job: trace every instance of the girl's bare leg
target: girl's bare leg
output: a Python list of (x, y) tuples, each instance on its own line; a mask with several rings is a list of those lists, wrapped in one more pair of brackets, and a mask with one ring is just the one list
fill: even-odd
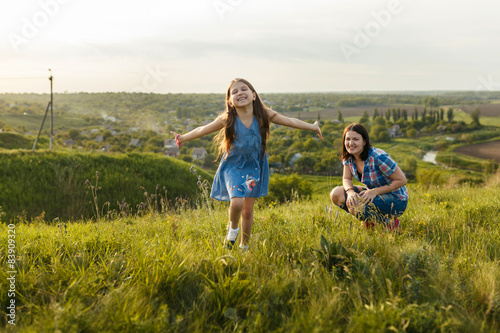
[(254, 211), (254, 205), (257, 198), (248, 198), (244, 200), (244, 205), (241, 213), (242, 225), (242, 230), (241, 245), (244, 246), (248, 244), (250, 239), (251, 231), (253, 223)]
[(233, 229), (237, 229), (239, 225), (240, 216), (241, 216), (244, 205), (244, 198), (243, 198), (234, 197), (230, 199), (229, 214), (229, 220), (231, 224), (231, 228)]

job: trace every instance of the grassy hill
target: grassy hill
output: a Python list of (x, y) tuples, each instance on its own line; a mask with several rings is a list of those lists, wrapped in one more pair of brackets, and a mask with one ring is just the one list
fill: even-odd
[[(311, 201), (296, 200), (283, 204), (257, 202), (250, 251), (226, 250), (221, 245), (226, 228), (227, 204), (214, 202), (192, 210), (183, 206), (171, 207), (161, 213), (149, 205), (141, 216), (119, 216), (109, 221), (62, 222), (53, 225), (19, 220), (14, 226), (16, 247), (16, 332), (73, 331), (168, 332), (271, 331), (384, 332), (389, 331), (412, 332), (496, 332), (500, 327), (500, 270), (498, 266), (500, 242), (500, 182), (498, 175), (482, 187), (458, 186), (426, 189), (416, 185), (409, 185), (410, 203), (398, 234), (381, 229), (365, 230), (353, 217), (329, 205), (328, 192), (317, 193)], [(15, 331), (6, 321), (5, 310), (10, 298), (2, 292), (0, 324), (7, 331)], [(0, 244), (7, 244), (8, 225), (0, 224)], [(0, 273), (0, 288), (7, 291), (9, 282), (4, 268)], [(7, 255), (1, 252), (0, 263), (7, 268)]]
[(8, 220), (21, 216), (29, 220), (38, 217), (50, 221), (56, 218), (63, 220), (96, 217), (101, 217), (111, 214), (128, 214), (136, 212), (148, 202), (153, 201), (161, 208), (187, 200), (194, 202), (200, 197), (200, 191), (197, 185), (198, 174), (204, 179), (211, 180), (211, 176), (202, 171), (195, 175), (189, 170), (189, 163), (159, 155), (149, 154), (99, 154), (63, 152), (11, 150), (0, 152), (0, 202)]

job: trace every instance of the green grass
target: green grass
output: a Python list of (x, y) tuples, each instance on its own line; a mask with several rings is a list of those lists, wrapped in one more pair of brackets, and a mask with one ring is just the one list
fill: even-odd
[[(299, 332), (392, 332), (496, 332), (500, 327), (500, 269), (498, 265), (500, 244), (500, 180), (492, 178), (485, 187), (423, 188), (410, 184), (410, 202), (399, 233), (386, 232), (381, 227), (370, 230), (359, 228), (359, 222), (346, 213), (330, 205), (328, 197), (329, 180), (309, 179), (318, 186), (318, 195), (311, 201), (295, 201), (283, 204), (257, 202), (250, 251), (226, 250), (221, 246), (226, 227), (227, 204), (215, 202), (210, 210), (204, 208), (190, 209), (183, 205), (160, 214), (152, 209), (140, 217), (123, 217), (97, 223), (89, 221), (46, 224), (36, 220), (16, 222), (16, 307), (16, 332), (187, 332), (253, 331)], [(0, 325), (13, 332), (14, 328), (6, 323), (5, 309), (10, 298), (2, 291)], [(0, 244), (7, 244), (7, 225), (0, 224)], [(6, 269), (0, 271), (0, 288), (7, 291)], [(6, 267), (6, 252), (0, 252), (0, 265)]]
[[(42, 110), (40, 115), (30, 115), (8, 114), (2, 114), (1, 118), (4, 123), (19, 127), (25, 126), (28, 130), (34, 131), (39, 129), (42, 123), (43, 118), (44, 110)], [(76, 128), (87, 125), (82, 116), (78, 115), (57, 115), (54, 119), (54, 128)], [(48, 114), (45, 120), (44, 129), (50, 129), (50, 114)]]
[(495, 117), (481, 116), (480, 119), (480, 123), (484, 125), (500, 127), (500, 117)]

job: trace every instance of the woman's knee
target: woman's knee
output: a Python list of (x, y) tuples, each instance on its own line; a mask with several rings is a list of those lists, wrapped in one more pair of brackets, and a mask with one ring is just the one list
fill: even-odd
[(339, 206), (343, 205), (345, 202), (345, 197), (344, 188), (341, 186), (337, 186), (339, 187), (336, 187), (331, 191), (330, 196), (331, 202), (336, 205)]

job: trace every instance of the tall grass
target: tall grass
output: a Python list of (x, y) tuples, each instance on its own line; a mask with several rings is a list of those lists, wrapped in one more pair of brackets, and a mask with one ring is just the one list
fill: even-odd
[[(140, 216), (119, 216), (109, 221), (75, 221), (49, 225), (38, 221), (16, 223), (18, 248), (17, 265), (18, 332), (97, 332), (106, 331), (137, 332), (302, 331), (333, 332), (392, 331), (411, 332), (458, 331), (494, 332), (500, 328), (500, 270), (498, 266), (500, 242), (500, 184), (497, 180), (484, 187), (423, 188), (410, 184), (410, 203), (398, 233), (389, 232), (380, 227), (370, 230), (360, 228), (360, 222), (329, 204), (328, 193), (309, 201), (297, 199), (282, 204), (257, 202), (249, 251), (227, 250), (221, 244), (227, 228), (227, 206), (222, 203), (211, 203), (211, 211), (203, 204), (193, 209), (181, 204), (160, 214), (152, 209)], [(6, 227), (3, 223), (0, 227), (0, 244), (7, 244)], [(7, 290), (6, 270), (0, 270), (0, 287)], [(1, 315), (0, 323), (8, 331), (14, 331)], [(6, 294), (1, 293), (2, 313), (8, 301)], [(5, 268), (6, 254), (1, 252), (0, 263)]]

